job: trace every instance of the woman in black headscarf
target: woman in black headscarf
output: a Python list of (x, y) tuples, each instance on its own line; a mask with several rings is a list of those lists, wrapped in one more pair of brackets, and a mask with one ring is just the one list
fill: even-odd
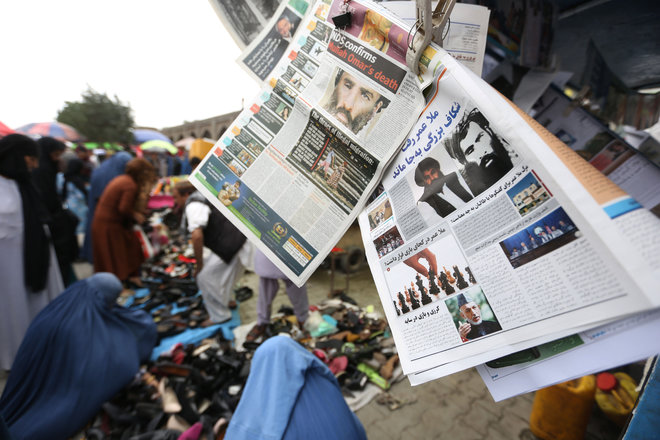
[(56, 177), (59, 170), (59, 165), (60, 159), (66, 149), (66, 145), (62, 142), (54, 138), (48, 137), (43, 137), (37, 140), (39, 147), (39, 166), (32, 173), (36, 187), (41, 193), (42, 199), (51, 215), (55, 214), (62, 209), (62, 205), (56, 189)]
[(88, 193), (88, 185), (84, 176), (84, 162), (78, 158), (74, 158), (68, 161), (66, 169), (61, 178), (58, 182), (61, 198), (65, 206), (75, 214), (79, 221), (75, 234), (84, 234), (88, 211), (87, 201)]
[(0, 292), (3, 301), (0, 310), (0, 369), (9, 370), (27, 327), (34, 316), (64, 289), (57, 265), (57, 261), (45, 226), (48, 220), (48, 213), (31, 178), (30, 170), (37, 167), (38, 147), (36, 142), (28, 137), (18, 134), (13, 134), (0, 139), (0, 254), (2, 258), (0, 265), (0, 279), (4, 285)]
[(59, 171), (60, 159), (66, 148), (64, 143), (54, 138), (48, 137), (42, 137), (37, 142), (40, 149), (38, 168), (33, 171), (34, 181), (50, 216), (49, 226), (52, 233), (53, 242), (62, 278), (66, 287), (76, 280), (72, 267), (73, 261), (77, 258), (79, 249), (75, 233), (78, 221), (75, 215), (69, 211), (65, 211), (57, 191), (56, 178)]

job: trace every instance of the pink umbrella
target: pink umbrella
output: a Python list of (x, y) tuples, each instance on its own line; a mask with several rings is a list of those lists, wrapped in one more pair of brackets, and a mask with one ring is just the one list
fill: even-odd
[(48, 136), (56, 138), (60, 140), (75, 142), (83, 139), (81, 135), (71, 126), (58, 122), (44, 122), (40, 123), (33, 123), (25, 125), (16, 129), (17, 132), (31, 136), (40, 136), (44, 137)]
[(15, 131), (10, 128), (4, 124), (5, 123), (0, 122), (0, 138), (1, 138), (9, 134), (15, 133)]

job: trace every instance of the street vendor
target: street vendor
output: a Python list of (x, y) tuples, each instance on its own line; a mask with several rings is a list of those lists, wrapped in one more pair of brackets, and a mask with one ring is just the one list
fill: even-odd
[(231, 319), (231, 312), (229, 308), (233, 286), (249, 258), (249, 245), (244, 235), (199, 193), (189, 181), (181, 181), (175, 185), (172, 192), (177, 208), (183, 210), (181, 226), (184, 234), (190, 234), (196, 261), (195, 277), (211, 320), (217, 324)]

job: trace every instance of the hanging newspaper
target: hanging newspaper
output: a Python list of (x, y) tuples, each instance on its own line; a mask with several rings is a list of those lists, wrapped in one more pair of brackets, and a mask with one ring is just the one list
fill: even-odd
[[(497, 401), (561, 382), (637, 361), (660, 353), (660, 341), (655, 337), (660, 327), (660, 310), (637, 315), (487, 362), (477, 368), (493, 397)], [(549, 87), (534, 106), (531, 115), (568, 146), (574, 150), (656, 216), (660, 214), (660, 198), (655, 189), (660, 185), (660, 170), (644, 156), (584, 109), (572, 105), (571, 100), (555, 87)], [(652, 250), (657, 234), (644, 241)], [(626, 236), (626, 230), (621, 230), (622, 235)]]
[(255, 39), (278, 8), (280, 1), (276, 0), (209, 0), (216, 13), (238, 46), (243, 50)]
[[(489, 9), (483, 6), (463, 3), (456, 3), (451, 11), (449, 23), (443, 37), (443, 49), (471, 70), (479, 77), (482, 73), (487, 37), (488, 25), (490, 13)], [(416, 2), (406, 1), (384, 1), (383, 6), (394, 13), (403, 20), (411, 27), (416, 25), (417, 20), (416, 13)], [(430, 45), (420, 62), (422, 65), (433, 56), (434, 52)]]
[(330, 19), (343, 3), (337, 0), (332, 3), (320, 2), (313, 6), (310, 16), (301, 22), (299, 34), (255, 101), (242, 111), (190, 178), (193, 184), (297, 285), (302, 285), (324, 259), (353, 221), (380, 179), (384, 168), (396, 153), (424, 105), (417, 78), (407, 70), (405, 63), (407, 32), (386, 10), (369, 8), (359, 1), (352, 0), (353, 26), (341, 31), (334, 29)]
[(643, 206), (660, 216), (660, 191), (656, 190), (660, 187), (660, 168), (632, 146), (628, 144), (599, 120), (584, 109), (573, 105), (570, 99), (555, 87), (549, 87), (532, 108), (530, 114), (541, 124), (630, 195)]
[(237, 61), (259, 84), (266, 80), (281, 61), (285, 54), (290, 53), (290, 49), (301, 35), (305, 32), (302, 23), (311, 6), (308, 0), (289, 0), (283, 1), (271, 19), (260, 33), (241, 54)]
[(496, 402), (497, 401), (563, 382), (635, 362), (657, 355), (660, 351), (660, 342), (657, 337), (660, 327), (660, 310), (656, 309), (586, 331), (537, 346), (479, 365), (477, 369)]
[(588, 329), (605, 322), (660, 305), (657, 289), (660, 266), (660, 245), (648, 235), (657, 235), (658, 219), (534, 121), (515, 110), (509, 102), (446, 53), (441, 59), (445, 69), (438, 70), (429, 102), (398, 155), (385, 172), (382, 182), (384, 192), (362, 212), (359, 219), (368, 260), (396, 343), (403, 368), (414, 385), (518, 351)]

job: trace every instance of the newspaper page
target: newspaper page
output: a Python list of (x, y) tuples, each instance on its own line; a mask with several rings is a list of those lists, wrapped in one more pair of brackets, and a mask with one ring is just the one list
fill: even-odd
[(638, 314), (632, 317), (534, 347), (479, 365), (477, 369), (496, 402), (518, 395), (534, 391), (545, 387), (641, 360), (656, 355), (660, 352), (660, 342), (657, 337), (660, 327), (660, 311), (655, 310)]
[[(563, 337), (566, 331), (555, 335), (557, 339), (537, 346), (534, 340), (511, 344), (502, 352), (517, 351), (509, 355), (500, 358), (497, 349), (408, 376), (410, 381), (414, 385), (475, 366), (495, 399), (503, 399), (597, 371), (636, 361), (644, 357), (642, 353), (654, 354), (660, 350), (659, 342), (651, 341), (634, 350), (628, 348), (648, 339), (647, 332), (660, 324), (660, 316), (655, 311), (642, 313), (595, 328), (586, 328), (580, 333)], [(654, 270), (660, 269), (660, 238), (655, 231), (660, 230), (660, 220), (644, 209), (636, 209), (623, 213), (618, 209), (612, 210), (612, 204), (603, 206), (618, 227), (620, 235), (637, 250)], [(539, 370), (545, 372), (553, 355), (563, 354), (566, 350), (572, 350), (564, 359), (568, 363), (553, 374), (539, 374)], [(505, 372), (493, 372), (492, 369), (508, 367)], [(579, 358), (579, 363), (570, 361)], [(483, 363), (487, 363), (489, 368), (484, 367)], [(583, 335), (595, 335), (593, 338)]]
[(289, 49), (303, 31), (302, 21), (310, 7), (310, 0), (287, 0), (282, 2), (272, 17), (259, 34), (242, 53), (237, 61), (257, 82), (262, 83), (273, 71), (284, 55), (289, 53)]
[(278, 8), (281, 0), (209, 0), (214, 10), (238, 46), (243, 50), (255, 39)]
[(386, 42), (396, 32), (397, 41), (406, 41), (407, 35), (394, 16), (380, 14), (367, 7), (367, 2), (351, 1), (353, 23), (373, 32), (358, 33), (352, 27), (342, 32), (333, 28), (330, 18), (342, 2), (338, 0), (332, 3), (320, 2), (313, 6), (311, 15), (300, 24), (301, 32), (257, 98), (241, 113), (192, 175), (190, 181), (296, 284), (301, 286), (323, 260), (353, 221), (380, 179), (384, 168), (398, 150), (424, 105), (424, 100), (416, 77), (407, 70), (405, 63), (405, 45), (392, 52), (394, 45)]
[[(442, 58), (446, 70), (438, 72), (429, 103), (381, 181), (384, 192), (361, 213), (360, 221), (366, 253), (406, 374), (430, 371), (436, 367), (491, 352), (492, 359), (658, 305), (657, 288), (658, 274), (622, 235), (602, 205), (623, 214), (630, 211), (649, 213), (564, 145), (556, 145), (514, 109), (506, 100), (448, 55)], [(649, 231), (648, 217), (629, 213), (628, 223)]]
[(620, 187), (646, 208), (660, 216), (660, 168), (613, 132), (595, 117), (583, 109), (575, 106), (568, 97), (555, 87), (550, 87), (533, 106), (530, 113), (537, 121)]
[[(660, 221), (647, 209), (635, 209), (638, 203), (628, 197), (610, 199), (621, 189), (616, 189), (611, 181), (604, 178), (597, 168), (587, 165), (584, 160), (575, 160), (576, 155), (570, 152), (570, 148), (525, 114), (528, 120), (555, 151), (557, 155), (566, 159), (565, 164), (574, 170), (595, 199), (601, 201), (604, 212), (612, 219), (618, 230), (618, 234), (636, 250), (654, 271), (660, 270), (660, 237), (657, 233), (660, 228)], [(478, 370), (488, 387), (497, 398), (512, 397), (514, 390), (526, 389), (530, 390), (560, 382), (557, 375), (539, 375), (537, 371), (546, 369), (546, 359), (526, 362), (523, 369), (509, 368), (504, 384), (492, 380), (481, 364), (490, 361), (493, 366), (529, 356), (547, 337), (537, 342), (533, 339), (520, 343), (513, 343), (504, 349), (497, 349), (424, 371), (409, 375), (410, 384), (416, 385), (478, 365)], [(657, 325), (658, 316), (640, 314), (594, 329), (589, 326), (574, 331), (609, 336), (604, 342), (587, 346), (580, 345), (573, 349), (570, 355), (563, 359), (584, 358), (578, 363), (572, 363), (562, 369), (566, 374), (566, 380), (588, 374), (604, 364), (614, 366), (638, 360), (641, 352), (647, 354), (648, 350), (628, 350), (627, 346), (645, 338), (645, 332)], [(564, 341), (582, 337), (574, 334), (568, 335), (565, 330), (552, 336), (553, 341), (545, 346), (566, 347)], [(499, 358), (505, 352), (515, 352), (510, 355)], [(492, 99), (504, 101), (501, 97), (495, 95)], [(589, 356), (599, 354), (598, 361)], [(520, 380), (521, 386), (511, 386)], [(654, 344), (649, 344), (649, 349), (654, 350)], [(644, 192), (633, 194), (643, 197)], [(618, 356), (611, 356), (615, 351)]]
[[(487, 7), (462, 3), (456, 3), (451, 11), (449, 25), (443, 40), (443, 49), (471, 70), (478, 76), (481, 76), (487, 39), (488, 23), (490, 13)], [(411, 28), (417, 20), (415, 3), (410, 1), (388, 1), (383, 3), (383, 6), (394, 13), (407, 23)], [(426, 60), (430, 58), (426, 52)], [(420, 61), (424, 64), (424, 58)]]
[[(660, 317), (657, 312), (648, 312), (575, 335), (491, 361), (476, 367), (495, 399), (500, 400), (594, 372), (639, 360), (660, 352), (660, 344), (648, 333), (660, 324)], [(540, 122), (596, 168), (625, 190), (645, 207), (658, 215), (658, 200), (654, 190), (660, 184), (660, 171), (649, 160), (582, 108), (575, 108), (569, 99), (556, 87), (546, 91), (535, 107), (533, 113)], [(637, 233), (635, 229), (627, 226), (627, 216), (616, 217), (616, 223), (621, 226), (621, 233), (636, 249), (645, 254), (645, 259), (652, 265), (660, 265), (660, 257), (651, 253), (657, 248), (657, 234)], [(564, 365), (558, 370), (552, 356), (560, 356)], [(570, 348), (570, 354), (564, 352)]]

